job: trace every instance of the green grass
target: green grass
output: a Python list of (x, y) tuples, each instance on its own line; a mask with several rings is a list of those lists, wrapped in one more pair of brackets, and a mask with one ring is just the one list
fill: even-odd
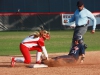
[[(33, 31), (16, 31), (12, 32), (12, 31), (10, 32), (0, 32), (0, 55), (17, 55), (21, 54), (20, 50), (19, 49), (19, 45), (22, 40), (32, 32)], [(51, 37), (51, 39), (46, 41), (45, 42), (46, 48), (49, 54), (50, 53), (54, 53), (67, 52), (69, 51), (71, 44), (72, 37), (73, 33), (73, 31), (69, 31), (65, 30), (66, 31), (50, 31)], [(95, 34), (91, 34), (90, 31), (86, 31), (88, 32), (84, 35), (84, 39), (85, 43), (89, 46), (88, 47), (87, 51), (93, 51), (100, 50), (100, 38), (99, 40), (100, 36), (100, 31), (96, 31), (96, 32)]]

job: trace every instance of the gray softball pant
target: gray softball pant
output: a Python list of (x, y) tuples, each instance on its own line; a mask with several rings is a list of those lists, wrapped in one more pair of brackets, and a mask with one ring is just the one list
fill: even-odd
[[(87, 25), (85, 26), (76, 26), (74, 30), (72, 41), (72, 47), (74, 45), (74, 41), (76, 36), (81, 35), (82, 35), (83, 38), (83, 35), (87, 32), (88, 26)], [(81, 41), (84, 46), (84, 44), (83, 39), (82, 41)]]

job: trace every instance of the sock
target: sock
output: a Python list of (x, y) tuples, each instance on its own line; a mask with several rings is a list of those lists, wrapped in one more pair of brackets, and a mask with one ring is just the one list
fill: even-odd
[(36, 57), (36, 62), (41, 62), (41, 58), (42, 52), (37, 52)]
[(17, 62), (23, 63), (25, 59), (24, 58), (16, 57), (15, 60)]

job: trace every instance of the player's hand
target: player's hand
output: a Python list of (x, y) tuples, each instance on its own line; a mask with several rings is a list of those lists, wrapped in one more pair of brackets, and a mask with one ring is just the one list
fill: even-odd
[(85, 57), (85, 55), (83, 53), (80, 61), (80, 64), (83, 64)]
[(49, 60), (51, 59), (46, 57), (41, 59), (43, 60), (41, 61)]
[(47, 58), (48, 62), (51, 58)]
[(92, 30), (91, 33), (94, 34), (95, 32), (95, 30)]
[(82, 60), (81, 59), (80, 64), (83, 64), (84, 60)]

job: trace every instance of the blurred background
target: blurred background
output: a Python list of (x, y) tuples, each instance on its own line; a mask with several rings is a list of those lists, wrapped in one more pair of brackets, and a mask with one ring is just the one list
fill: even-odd
[[(77, 8), (76, 4), (78, 0), (0, 0), (0, 31), (11, 30), (18, 30), (16, 31), (23, 30), (32, 30), (39, 29), (40, 26), (44, 26), (45, 29), (50, 30), (62, 30), (70, 28), (67, 26), (63, 26), (61, 20), (62, 22), (61, 18), (61, 14), (64, 13), (68, 13), (66, 14), (73, 13)], [(85, 7), (88, 9), (92, 12), (98, 12), (100, 13), (99, 10), (100, 12), (100, 0), (83, 0)], [(98, 28), (96, 29), (100, 29), (100, 25), (96, 27)], [(100, 14), (99, 15), (100, 18)]]
[[(76, 4), (78, 0), (0, 0), (0, 12), (18, 12), (18, 8), (20, 12), (74, 12), (75, 11), (77, 7), (76, 8)], [(100, 11), (100, 0), (83, 0), (84, 4), (86, 8), (93, 12), (98, 11)]]

